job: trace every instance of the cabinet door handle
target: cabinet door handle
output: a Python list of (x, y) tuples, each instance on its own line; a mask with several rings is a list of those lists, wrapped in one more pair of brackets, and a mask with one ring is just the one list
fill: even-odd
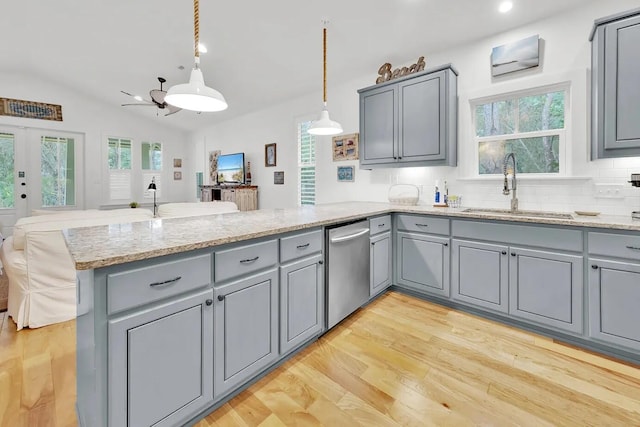
[(259, 258), (259, 256), (256, 256), (256, 257), (249, 259), (240, 260), (240, 263), (243, 264), (251, 263), (257, 261)]
[(449, 244), (448, 243), (444, 243), (443, 246), (447, 247)]
[(592, 265), (591, 268), (595, 270), (597, 270), (599, 268), (598, 265)]
[(507, 251), (504, 251), (504, 250), (500, 253), (503, 255), (507, 255)]
[(153, 288), (168, 286), (180, 280), (182, 276), (178, 276), (178, 277), (160, 282), (155, 282), (148, 285), (151, 287), (155, 287)]
[(640, 247), (633, 246), (629, 245), (626, 246), (627, 249), (636, 250), (640, 250)]
[(298, 244), (297, 249), (305, 249), (309, 247), (310, 245), (310, 243), (305, 243), (307, 244), (299, 245)]
[(207, 299), (205, 302), (205, 303), (207, 306), (211, 306), (213, 304), (213, 300), (211, 299)]
[(218, 301), (224, 301), (225, 297), (224, 295), (218, 295), (217, 297)]
[(319, 261), (318, 262), (319, 265), (323, 265), (325, 263), (321, 260)]
[(515, 257), (516, 255), (516, 253), (515, 252), (511, 252), (511, 256)]

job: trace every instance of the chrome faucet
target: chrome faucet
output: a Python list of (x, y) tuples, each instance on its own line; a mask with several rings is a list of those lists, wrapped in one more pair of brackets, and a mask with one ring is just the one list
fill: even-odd
[(518, 209), (518, 200), (516, 194), (517, 187), (516, 170), (516, 163), (517, 165), (515, 154), (512, 152), (505, 155), (503, 163), (504, 184), (503, 191), (503, 195), (510, 195), (510, 190), (508, 184), (508, 162), (511, 157), (513, 164), (513, 169), (512, 186), (511, 190), (513, 191), (512, 196), (510, 210), (511, 208), (511, 212), (516, 212)]

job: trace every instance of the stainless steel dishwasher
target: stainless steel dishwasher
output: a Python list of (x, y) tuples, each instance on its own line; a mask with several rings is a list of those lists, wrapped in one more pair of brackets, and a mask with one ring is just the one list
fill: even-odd
[(368, 301), (369, 297), (370, 257), (368, 220), (343, 225), (339, 225), (332, 228), (327, 228), (326, 237), (327, 242), (326, 246), (328, 254), (327, 261), (327, 329), (331, 328)]

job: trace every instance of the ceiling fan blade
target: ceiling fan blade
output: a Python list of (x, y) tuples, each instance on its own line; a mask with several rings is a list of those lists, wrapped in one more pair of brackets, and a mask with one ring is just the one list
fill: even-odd
[(144, 106), (148, 107), (149, 106), (155, 107), (157, 106), (153, 103), (129, 103), (127, 104), (121, 104), (121, 106)]
[(181, 108), (174, 106), (170, 104), (165, 103), (166, 108), (169, 110), (169, 113), (165, 115), (168, 115), (173, 114), (182, 110)]
[(134, 97), (134, 95), (125, 91), (121, 91), (123, 90), (119, 91), (124, 94), (129, 96)]

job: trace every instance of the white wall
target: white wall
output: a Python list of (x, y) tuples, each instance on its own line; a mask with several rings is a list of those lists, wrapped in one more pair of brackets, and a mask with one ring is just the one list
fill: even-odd
[(162, 175), (163, 189), (161, 201), (180, 201), (187, 200), (186, 194), (196, 193), (191, 186), (187, 188), (187, 181), (173, 181), (173, 157), (183, 158), (183, 172), (189, 165), (185, 158), (187, 134), (162, 124), (162, 114), (155, 121), (135, 114), (119, 105), (109, 105), (67, 87), (48, 82), (24, 72), (22, 73), (0, 73), (0, 93), (3, 97), (37, 101), (62, 105), (63, 121), (61, 122), (0, 116), (0, 126), (9, 125), (80, 133), (84, 134), (84, 171), (84, 193), (85, 208), (95, 208), (109, 203), (106, 138), (110, 136), (129, 137), (135, 141), (134, 154), (138, 168), (134, 168), (134, 189), (139, 190), (133, 194), (133, 199), (143, 203), (143, 186), (140, 168), (140, 142), (145, 141), (161, 142), (163, 150), (163, 170)]
[[(589, 162), (589, 72), (591, 53), (588, 38), (594, 19), (637, 7), (637, 1), (616, 0), (607, 2), (595, 1), (579, 9), (444, 52), (416, 52), (416, 56), (425, 54), (427, 67), (451, 62), (458, 71), (459, 114), (458, 167), (382, 169), (371, 171), (357, 169), (355, 183), (336, 183), (336, 166), (354, 164), (358, 162), (331, 162), (330, 137), (319, 138), (317, 149), (317, 202), (322, 203), (351, 200), (386, 201), (390, 184), (398, 182), (423, 186), (424, 191), (421, 203), (431, 203), (433, 182), (437, 179), (449, 181), (450, 194), (463, 194), (465, 206), (509, 207), (508, 197), (501, 195), (501, 181), (494, 180), (469, 179), (475, 171), (475, 150), (471, 129), (469, 99), (565, 81), (571, 81), (571, 128), (567, 143), (568, 166), (573, 177), (589, 177), (585, 179), (519, 180), (519, 197), (522, 209), (575, 210), (597, 210), (603, 213), (629, 215), (632, 210), (640, 210), (640, 191), (626, 184), (632, 172), (640, 174), (640, 158), (612, 159)], [(218, 149), (226, 153), (244, 151), (251, 162), (254, 183), (260, 186), (260, 208), (295, 207), (297, 190), (295, 118), (314, 116), (321, 110), (321, 92), (314, 93), (213, 126), (191, 136), (191, 155), (198, 170), (206, 170), (207, 152)], [(489, 59), (492, 47), (524, 38), (537, 33), (544, 40), (541, 67), (494, 79), (490, 75)], [(372, 85), (376, 77), (376, 69), (368, 75), (340, 85), (332, 84), (329, 67), (329, 108), (332, 118), (340, 122), (346, 133), (358, 132), (358, 89)], [(624, 184), (623, 199), (603, 199), (594, 197), (596, 183)], [(278, 167), (264, 168), (264, 143), (278, 143)], [(273, 186), (273, 170), (285, 170), (285, 186)], [(415, 37), (428, 37), (427, 31)]]

